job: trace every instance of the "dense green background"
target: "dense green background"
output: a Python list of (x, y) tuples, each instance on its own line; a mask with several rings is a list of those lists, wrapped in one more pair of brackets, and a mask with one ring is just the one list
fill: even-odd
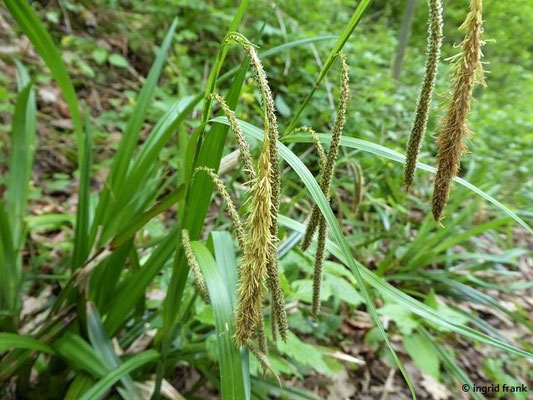
[[(332, 206), (356, 259), (398, 288), (446, 316), (484, 332), (509, 339), (531, 352), (531, 304), (523, 299), (531, 283), (531, 235), (497, 209), (460, 185), (454, 186), (443, 229), (439, 230), (428, 217), (433, 175), (420, 171), (410, 195), (403, 192), (401, 164), (356, 149), (342, 148), (333, 187)], [(178, 16), (178, 27), (139, 142), (144, 142), (152, 126), (177, 99), (202, 93), (219, 46), (238, 5), (236, 1), (163, 0), (131, 1), (72, 1), (32, 2), (32, 7), (49, 30), (65, 61), (78, 95), (92, 116), (93, 136), (92, 194), (101, 188), (146, 75), (174, 17)], [(469, 123), (473, 134), (461, 164), (461, 176), (505, 204), (531, 225), (533, 221), (533, 37), (531, 33), (533, 3), (528, 0), (486, 2), (484, 12), (486, 44), (483, 48), (487, 88), (476, 87)], [(360, 386), (362, 373), (355, 364), (326, 356), (336, 349), (366, 360), (374, 385), (383, 385), (386, 377), (378, 372), (395, 364), (372, 323), (354, 279), (334, 256), (327, 260), (323, 297), (326, 307), (316, 323), (308, 316), (313, 252), (303, 253), (294, 247), (281, 260), (283, 290), (291, 308), (289, 343), (271, 344), (271, 367), (288, 383), (316, 391), (323, 397), (333, 396), (328, 382), (313, 378), (348, 373), (346, 380)], [(24, 251), (25, 295), (46, 307), (68, 277), (79, 176), (76, 141), (65, 107), (49, 74), (4, 7), (0, 11), (10, 29), (1, 34), (2, 43), (19, 49), (14, 54), (27, 66), (36, 83), (38, 103), (38, 145), (30, 190), (29, 239)], [(378, 144), (400, 152), (404, 151), (424, 69), (428, 4), (418, 0), (401, 77), (393, 80), (390, 69), (396, 54), (405, 2), (375, 0), (344, 48), (350, 67), (351, 98), (344, 135)], [(428, 383), (420, 383), (420, 371), (447, 385), (452, 397), (461, 389), (456, 367), (465, 371), (475, 383), (533, 383), (527, 360), (464, 339), (432, 323), (425, 322), (382, 293), (375, 291), (376, 305), (403, 360), (409, 365), (421, 398), (432, 398)], [(353, 12), (355, 3), (347, 0), (296, 0), (277, 2), (253, 0), (239, 30), (263, 51), (297, 39), (340, 34)], [(189, 398), (208, 398), (216, 393), (218, 375), (211, 372), (218, 357), (212, 309), (193, 297), (193, 285), (187, 285), (184, 298), (193, 300), (190, 311), (171, 350), (166, 378)], [(281, 132), (313, 85), (334, 39), (291, 49), (263, 61), (275, 98)], [(463, 34), (458, 29), (467, 14), (467, 0), (444, 1), (445, 36), (435, 96), (420, 161), (434, 166), (435, 153), (434, 136), (451, 78), (451, 63), (446, 59), (456, 54)], [(339, 67), (334, 64), (300, 121), (320, 132), (330, 132), (339, 90)], [(7, 56), (0, 59), (0, 171), (5, 172), (9, 153), (9, 135), (16, 94), (13, 65)], [(181, 145), (200, 122), (201, 107), (179, 125), (178, 132), (160, 153), (164, 172), (181, 183), (184, 177), (185, 151)], [(303, 222), (313, 202), (292, 169), (283, 169), (282, 214)], [(141, 267), (151, 253), (153, 245), (166, 238), (176, 215), (170, 212), (154, 217), (137, 237)], [(162, 327), (159, 311), (170, 281), (172, 261), (169, 257), (162, 272), (149, 286), (146, 304), (152, 328)], [(62, 361), (47, 369), (47, 360), (40, 355), (35, 365), (43, 374), (32, 390), (45, 398), (59, 398), (64, 394), (54, 392), (54, 379), (72, 379)], [(250, 76), (245, 81), (237, 109), (237, 117), (260, 127), (262, 123), (258, 92)], [(209, 212), (203, 234), (231, 227), (217, 197)], [(318, 173), (317, 156), (307, 143), (289, 145), (313, 173)], [(270, 377), (262, 378), (257, 360), (250, 359), (257, 395), (277, 391)], [(240, 168), (223, 177), (239, 205), (245, 196)], [(203, 377), (191, 389), (172, 368), (180, 362)], [(363, 168), (365, 195), (357, 213), (353, 204), (358, 186), (354, 171), (355, 161)], [(222, 71), (241, 65), (242, 52), (235, 47), (230, 50)], [(408, 392), (397, 372), (395, 398), (407, 398)], [(133, 329), (131, 325), (117, 336), (121, 343), (129, 343)], [(224, 155), (236, 149), (231, 134)], [(49, 223), (35, 216), (54, 213), (55, 218)], [(281, 229), (281, 240), (287, 239), (293, 231)], [(206, 380), (212, 384), (207, 391), (198, 390)], [(27, 313), (22, 320), (27, 324), (36, 314)], [(453, 349), (451, 362), (441, 353)], [(218, 87), (225, 95), (230, 82)], [(364, 351), (350, 351), (364, 342)], [(130, 265), (120, 276), (129, 278)], [(252, 144), (255, 156), (259, 146)]]

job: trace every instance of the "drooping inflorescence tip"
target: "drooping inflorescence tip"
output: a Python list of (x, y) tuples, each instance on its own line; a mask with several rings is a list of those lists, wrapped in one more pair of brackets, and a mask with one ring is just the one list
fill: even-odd
[(429, 18), (426, 61), (424, 78), (422, 82), (419, 95), (414, 119), (410, 134), (406, 152), (407, 156), (404, 172), (404, 183), (407, 194), (413, 182), (416, 168), (416, 164), (421, 145), (426, 131), (430, 107), (437, 74), (443, 35), (442, 5), (440, 0), (428, 0), (429, 10)]
[(453, 178), (457, 175), (460, 165), (460, 159), (465, 150), (464, 138), (471, 134), (467, 126), (467, 116), (469, 111), (474, 85), (483, 81), (481, 58), (482, 35), (483, 31), (482, 10), (482, 0), (471, 0), (469, 13), (461, 27), (466, 33), (461, 45), (462, 52), (455, 59), (455, 66), (452, 84), (452, 91), (446, 115), (442, 119), (438, 129), (439, 134), (437, 140), (437, 169), (432, 204), (432, 213), (436, 223), (441, 220), (443, 211), (448, 199)]

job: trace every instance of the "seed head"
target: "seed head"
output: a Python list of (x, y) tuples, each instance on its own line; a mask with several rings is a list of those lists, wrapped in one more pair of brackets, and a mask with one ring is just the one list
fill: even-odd
[(269, 177), (271, 168), (269, 139), (265, 138), (259, 161), (257, 177), (252, 187), (250, 210), (246, 223), (247, 233), (244, 243), (243, 265), (240, 270), (240, 281), (237, 293), (238, 299), (235, 321), (236, 332), (235, 337), (238, 344), (243, 345), (250, 339), (259, 325), (262, 314), (264, 283), (267, 273), (267, 266), (273, 245), (272, 236), (270, 232), (272, 191)]
[(250, 180), (255, 180), (255, 173), (249, 147), (241, 128), (238, 122), (234, 112), (229, 107), (221, 96), (216, 93), (213, 93), (213, 98), (215, 98), (220, 105), (229, 122), (232, 129), (236, 137), (238, 146), (240, 151), (240, 156), (244, 164), (244, 168)]
[(461, 155), (465, 152), (464, 138), (470, 134), (467, 124), (467, 115), (470, 109), (470, 102), (475, 83), (484, 83), (482, 75), (481, 54), (483, 25), (482, 16), (482, 0), (470, 0), (470, 10), (461, 28), (467, 32), (461, 45), (462, 52), (456, 57), (456, 61), (452, 84), (453, 90), (446, 114), (439, 125), (437, 143), (437, 171), (433, 196), (433, 218), (440, 224), (443, 210), (448, 199), (452, 180), (458, 174)]
[[(342, 68), (341, 73), (341, 95), (337, 112), (337, 116), (333, 127), (332, 138), (324, 166), (321, 172), (320, 188), (328, 200), (330, 196), (330, 186), (338, 153), (343, 129), (346, 118), (346, 113), (347, 103), (350, 95), (348, 66), (345, 57), (342, 53), (339, 56)], [(315, 232), (319, 224), (319, 216), (320, 212), (316, 203), (312, 209), (311, 214), (302, 243), (302, 249), (305, 250), (309, 247)]]
[(320, 301), (321, 287), (323, 271), (323, 265), (325, 257), (325, 250), (327, 230), (327, 226), (324, 218), (321, 214), (320, 216), (318, 232), (318, 244), (317, 251), (315, 257), (315, 263), (313, 275), (313, 287), (312, 310), (312, 316), (317, 317), (320, 310)]
[(431, 102), (433, 90), (435, 85), (443, 35), (442, 31), (443, 27), (441, 0), (429, 0), (429, 23), (427, 45), (427, 55), (425, 69), (425, 75), (420, 90), (414, 121), (412, 126), (407, 148), (407, 158), (404, 171), (404, 181), (407, 192), (413, 182), (416, 168), (416, 164), (422, 141), (425, 134)]
[(190, 267), (193, 273), (194, 279), (195, 284), (199, 293), (206, 303), (210, 302), (206, 283), (192, 249), (188, 232), (187, 230), (183, 229), (182, 232), (182, 243), (187, 260)]

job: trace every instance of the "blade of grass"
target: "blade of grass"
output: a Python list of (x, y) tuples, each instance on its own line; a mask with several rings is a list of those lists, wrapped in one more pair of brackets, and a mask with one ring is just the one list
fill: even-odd
[(88, 389), (94, 385), (95, 381), (91, 377), (86, 375), (82, 373), (78, 373), (69, 387), (64, 400), (78, 400)]
[(157, 54), (146, 80), (137, 99), (136, 104), (131, 116), (128, 121), (123, 133), (120, 143), (112, 163), (106, 186), (99, 200), (94, 223), (92, 228), (89, 246), (91, 248), (97, 232), (98, 226), (104, 226), (104, 231), (100, 240), (100, 244), (106, 241), (111, 233), (107, 232), (107, 220), (115, 214), (118, 210), (116, 205), (123, 205), (123, 196), (129, 201), (128, 193), (124, 194), (121, 188), (124, 183), (138, 139), (140, 131), (150, 104), (154, 95), (156, 86), (160, 76), (178, 21), (174, 19)]
[(205, 245), (196, 241), (191, 243), (192, 248), (206, 281), (210, 300), (214, 312), (215, 318), (216, 335), (218, 345), (220, 369), (220, 388), (222, 400), (243, 400), (249, 398), (245, 393), (244, 377), (242, 368), (240, 351), (235, 344), (233, 338), (234, 332), (233, 319), (234, 321), (232, 302), (228, 287), (225, 283), (215, 260)]
[(49, 69), (63, 96), (70, 112), (75, 132), (77, 137), (78, 149), (78, 160), (82, 160), (84, 152), (83, 125), (74, 88), (70, 79), (66, 68), (62, 61), (61, 55), (55, 46), (50, 35), (33, 10), (27, 1), (13, 0), (5, 0), (6, 5), (13, 17), (35, 48)]
[(156, 204), (148, 210), (131, 219), (133, 220), (121, 230), (116, 235), (111, 242), (112, 247), (118, 248), (119, 247), (128, 240), (132, 238), (135, 234), (138, 231), (149, 221), (156, 216), (169, 209), (173, 205), (179, 202), (184, 198), (185, 192), (185, 187), (182, 185), (164, 197)]
[(89, 237), (90, 191), (90, 175), (92, 148), (92, 142), (90, 120), (89, 112), (86, 109), (85, 116), (84, 144), (85, 150), (83, 154), (83, 158), (79, 160), (80, 172), (80, 178), (77, 210), (76, 217), (74, 240), (74, 246), (71, 267), (73, 271), (79, 268), (87, 258), (90, 250), (88, 241)]
[[(377, 144), (363, 140), (345, 136), (341, 137), (341, 146), (356, 149), (380, 156), (400, 163), (405, 164), (406, 157), (400, 153)], [(529, 233), (533, 234), (533, 229), (515, 213), (500, 202), (476, 186), (461, 178), (455, 176), (454, 181), (476, 193), (486, 200), (491, 203), (526, 229)], [(311, 143), (312, 139), (305, 135), (299, 134), (295, 134), (284, 138), (284, 142), (301, 143)], [(417, 168), (435, 174), (437, 169), (421, 162), (417, 162)], [(331, 141), (331, 135), (319, 134), (320, 141), (326, 144)], [(218, 122), (222, 122), (221, 119), (214, 119)]]
[(70, 332), (68, 332), (53, 343), (53, 347), (60, 356), (69, 362), (74, 368), (81, 369), (89, 373), (95, 377), (105, 376), (109, 370), (101, 358), (86, 341), (79, 336)]
[(151, 101), (152, 101), (157, 83), (159, 79), (178, 21), (174, 19), (157, 54), (154, 62), (138, 97), (132, 114), (128, 121), (111, 168), (110, 175), (110, 183), (112, 192), (112, 196), (118, 196), (120, 187), (127, 173), (130, 162), (135, 148), (137, 144), (139, 134)]
[(282, 137), (292, 132), (298, 123), (301, 115), (331, 67), (335, 59), (344, 46), (347, 41), (360, 21), (364, 13), (370, 4), (372, 0), (361, 0), (355, 10), (350, 19), (350, 20), (342, 32), (327, 58), (312, 89), (298, 109), (295, 114), (284, 133)]
[[(227, 289), (232, 302), (231, 306), (233, 310), (236, 303), (236, 295), (238, 279), (238, 269), (233, 238), (229, 232), (222, 232), (214, 231), (210, 233), (208, 245), (211, 250), (215, 255), (215, 259), (221, 275)], [(240, 350), (242, 371), (243, 375), (246, 398), (250, 398), (251, 387), (249, 365), (249, 352), (247, 347), (243, 346)]]
[[(28, 188), (35, 145), (35, 116), (36, 112), (35, 98), (32, 83), (28, 81), (27, 73), (19, 63), (19, 81), (21, 85), (26, 83), (21, 89), (18, 94), (13, 118), (11, 136), (11, 146), (7, 184), (8, 191), (6, 197), (7, 202), (5, 211), (1, 203), (0, 208), (0, 227), (2, 235), (0, 246), (0, 272), (1, 276), (0, 281), (0, 307), (6, 314), (11, 316), (13, 325), (15, 325), (18, 318), (18, 310), (20, 306), (19, 292), (22, 276), (20, 252), (23, 240), (23, 226), (28, 194)], [(10, 324), (6, 321), (0, 321), (0, 325)]]
[(107, 305), (104, 326), (107, 332), (113, 337), (120, 327), (127, 322), (127, 318), (143, 295), (148, 286), (170, 258), (176, 247), (176, 239), (179, 227), (176, 224), (168, 233), (164, 240), (160, 243), (147, 260), (138, 271), (130, 275), (117, 290), (111, 302)]
[(108, 390), (123, 376), (148, 363), (157, 359), (158, 355), (157, 351), (151, 349), (138, 354), (132, 357), (126, 361), (117, 368), (111, 371), (88, 390), (79, 400), (97, 400), (103, 397)]
[[(441, 345), (438, 345), (432, 335), (424, 328), (420, 327), (418, 331), (429, 340), (438, 354), (445, 367), (454, 375), (457, 380), (459, 384), (468, 384), (473, 389), (473, 383), (468, 376), (457, 363), (448, 353)], [(486, 399), (481, 395), (477, 392), (471, 391), (470, 393), (473, 399), (480, 400)]]
[(23, 222), (26, 210), (31, 173), (36, 142), (36, 104), (35, 93), (26, 68), (19, 62), (15, 60), (17, 68), (17, 80), (19, 92), (12, 121), (10, 153), (9, 162), (9, 172), (7, 178), (6, 210), (9, 218), (15, 248), (19, 249), (22, 245)]
[(29, 336), (16, 334), (12, 333), (0, 333), (0, 353), (4, 352), (8, 350), (19, 349), (24, 349), (28, 350), (37, 351), (49, 354), (55, 354), (54, 349), (50, 346), (35, 339)]

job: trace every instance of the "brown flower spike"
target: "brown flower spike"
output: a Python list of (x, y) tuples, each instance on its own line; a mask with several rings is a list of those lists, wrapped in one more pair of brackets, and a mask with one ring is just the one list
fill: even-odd
[(444, 207), (448, 199), (452, 180), (457, 175), (461, 156), (465, 150), (464, 137), (471, 134), (467, 126), (467, 115), (470, 109), (470, 102), (475, 83), (484, 83), (482, 75), (481, 54), (483, 25), (482, 16), (482, 0), (470, 0), (470, 10), (465, 21), (461, 27), (466, 33), (461, 45), (462, 53), (457, 56), (453, 79), (453, 90), (448, 109), (439, 126), (439, 135), (437, 139), (437, 171), (433, 196), (433, 206), (432, 210), (435, 221), (440, 224)]

